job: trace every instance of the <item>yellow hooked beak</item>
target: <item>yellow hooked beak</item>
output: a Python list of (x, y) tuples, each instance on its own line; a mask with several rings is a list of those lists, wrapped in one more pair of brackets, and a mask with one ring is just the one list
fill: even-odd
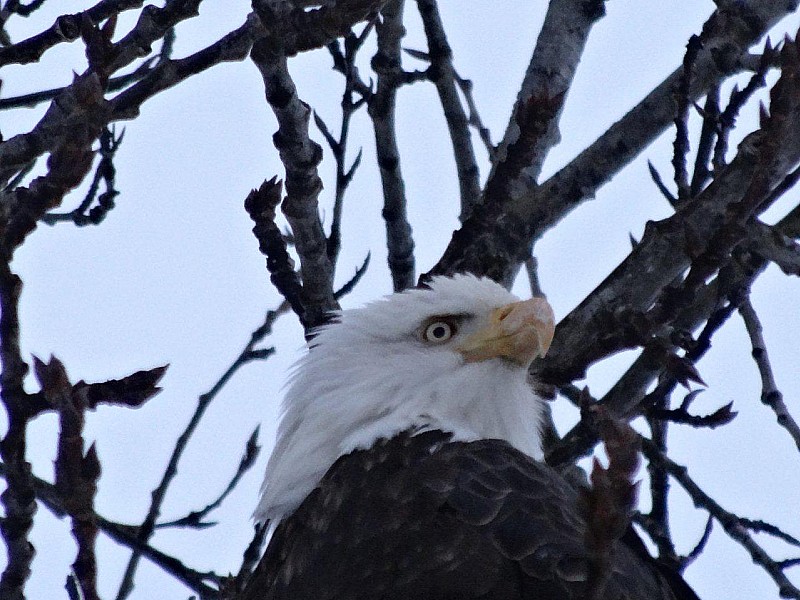
[(477, 362), (493, 358), (503, 358), (522, 366), (528, 366), (535, 358), (544, 356), (551, 344), (555, 328), (554, 316), (551, 306), (544, 298), (531, 298), (533, 299), (513, 303), (493, 310), (489, 318), (489, 324), (468, 337), (457, 349), (463, 355), (465, 362)]

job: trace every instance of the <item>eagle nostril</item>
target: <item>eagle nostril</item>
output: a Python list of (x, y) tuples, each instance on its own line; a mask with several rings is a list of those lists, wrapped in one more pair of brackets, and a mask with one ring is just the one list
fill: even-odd
[(509, 316), (512, 312), (514, 308), (514, 304), (510, 304), (497, 309), (496, 316), (497, 322), (501, 322)]

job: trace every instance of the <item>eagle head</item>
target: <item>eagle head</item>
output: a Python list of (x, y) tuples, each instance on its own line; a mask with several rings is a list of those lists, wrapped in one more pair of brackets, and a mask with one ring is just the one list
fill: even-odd
[(337, 458), (355, 449), (370, 447), (378, 438), (389, 438), (403, 431), (441, 430), (452, 433), (453, 441), (501, 438), (535, 459), (542, 458), (540, 425), (543, 402), (533, 391), (526, 378), (531, 361), (547, 352), (554, 333), (553, 311), (543, 297), (522, 301), (494, 281), (469, 275), (435, 277), (426, 288), (399, 292), (360, 308), (340, 312), (334, 322), (321, 328), (311, 342), (309, 352), (298, 362), (285, 397), (275, 448), (267, 466), (261, 500), (254, 515), (257, 520), (275, 523), (295, 510)]

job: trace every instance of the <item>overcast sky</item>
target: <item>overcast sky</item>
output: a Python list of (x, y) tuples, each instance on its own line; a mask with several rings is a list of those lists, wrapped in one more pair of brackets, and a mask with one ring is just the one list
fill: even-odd
[[(59, 356), (73, 380), (101, 381), (170, 362), (161, 394), (137, 411), (105, 407), (88, 416), (86, 438), (96, 442), (103, 469), (97, 500), (98, 513), (127, 524), (142, 520), (175, 440), (195, 408), (196, 402), (235, 358), (266, 311), (281, 302), (269, 279), (242, 202), (250, 189), (283, 170), (270, 138), (277, 125), (265, 100), (260, 75), (252, 62), (219, 65), (146, 103), (138, 120), (125, 124), (125, 139), (117, 158), (117, 206), (100, 227), (41, 226), (17, 253), (13, 267), (25, 282), (21, 308), (24, 355)], [(252, 529), (249, 521), (274, 435), (284, 380), (303, 345), (302, 331), (292, 314), (279, 320), (268, 343), (279, 350), (270, 360), (245, 366), (216, 399), (191, 444), (161, 514), (166, 519), (177, 518), (215, 498), (234, 471), (250, 432), (259, 424), (264, 448), (258, 464), (214, 517), (220, 525), (205, 531), (164, 531), (152, 543), (200, 570), (237, 571)], [(800, 493), (796, 448), (760, 401), (760, 383), (742, 321), (735, 315), (719, 334), (699, 369), (708, 386), (693, 407), (707, 413), (733, 400), (740, 416), (729, 426), (710, 432), (673, 427), (672, 454), (724, 508), (750, 518), (764, 518), (800, 536), (796, 506)], [(562, 143), (549, 154), (543, 177), (557, 170), (613, 123), (680, 64), (686, 42), (714, 9), (712, 1), (615, 0), (607, 4), (607, 16), (595, 25), (561, 120)], [(629, 233), (639, 239), (646, 220), (668, 217), (671, 211), (649, 179), (645, 162), (649, 158), (669, 181), (672, 130), (537, 245), (541, 282), (559, 318), (566, 314), (596, 286), (630, 250)], [(459, 73), (473, 80), (475, 100), (495, 142), (501, 138), (545, 12), (545, 2), (472, 0), (468, 3), (442, 2), (441, 10)], [(401, 89), (398, 108), (399, 142), (420, 272), (438, 260), (457, 224), (458, 190), (450, 144), (433, 85), (419, 84)], [(344, 283), (370, 252), (373, 260), (364, 281), (342, 304), (353, 307), (391, 291), (380, 212), (382, 199), (369, 119), (363, 111), (354, 118), (350, 158), (362, 147), (365, 156), (347, 197), (337, 283)], [(800, 293), (796, 282), (770, 268), (754, 287), (753, 302), (762, 319), (778, 382), (790, 410), (800, 403), (797, 381)], [(716, 526), (705, 555), (686, 571), (687, 578), (703, 599), (778, 598), (774, 583)], [(67, 524), (40, 508), (32, 540), (38, 550), (28, 594), (33, 599), (66, 597), (62, 587), (75, 551)], [(289, 64), (301, 98), (313, 106), (333, 131), (338, 130), (342, 78), (331, 71), (326, 50), (295, 57)], [(4, 69), (2, 94), (6, 97), (66, 83), (86, 66), (78, 42), (48, 53), (40, 65)], [(200, 16), (179, 27), (175, 56), (183, 56), (205, 46), (243, 22), (250, 2), (205, 0)], [(55, 417), (49, 414), (31, 424), (30, 459), (36, 474), (51, 481), (56, 439)], [(678, 551), (688, 552), (699, 538), (707, 517), (678, 492), (673, 507)], [(189, 591), (143, 560), (133, 598), (186, 598)], [(113, 598), (129, 554), (101, 534), (99, 542), (101, 596)], [(85, 2), (48, 2), (35, 18), (8, 26), (15, 41), (47, 27), (59, 12), (82, 10)], [(628, 352), (591, 369), (585, 383), (597, 397), (636, 355)], [(4, 138), (28, 130), (41, 116), (45, 106), (0, 114)], [(327, 186), (320, 199), (327, 226), (330, 220), (335, 164), (326, 148), (321, 174)], [(408, 4), (406, 48), (426, 49), (414, 2)], [(577, 420), (576, 412), (560, 399), (554, 411), (562, 432)], [(797, 194), (790, 194), (769, 213), (770, 223), (786, 212)], [(782, 22), (773, 38), (798, 29), (799, 17)], [(754, 126), (755, 104), (742, 113), (743, 131)], [(488, 172), (486, 153), (475, 137), (483, 178)], [(758, 537), (780, 559), (786, 547)], [(366, 77), (372, 45), (362, 55), (362, 72)], [(133, 23), (122, 19), (117, 30), (123, 35)], [(514, 290), (526, 296), (526, 282), (520, 280)], [(424, 67), (407, 57), (407, 68)]]

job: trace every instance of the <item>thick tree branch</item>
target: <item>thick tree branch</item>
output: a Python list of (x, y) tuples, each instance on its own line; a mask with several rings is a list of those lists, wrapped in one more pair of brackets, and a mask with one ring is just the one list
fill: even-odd
[(22, 359), (20, 349), (18, 304), (22, 286), (22, 280), (11, 271), (7, 260), (0, 260), (0, 357), (2, 361), (2, 372), (0, 376), (0, 396), (8, 418), (8, 428), (0, 444), (0, 455), (6, 466), (6, 488), (0, 496), (5, 512), (0, 528), (6, 546), (7, 564), (0, 580), (0, 597), (12, 600), (22, 600), (24, 596), (24, 586), (30, 574), (30, 567), (35, 551), (28, 538), (36, 508), (30, 465), (26, 460), (26, 434), (28, 418), (25, 406), (26, 398), (22, 383), (29, 367)]
[(178, 84), (184, 80), (222, 62), (241, 61), (247, 58), (255, 40), (266, 34), (258, 17), (251, 12), (244, 24), (205, 48), (184, 58), (163, 61), (141, 80), (122, 92), (110, 101), (114, 120), (132, 119), (138, 116), (141, 105), (147, 100), (159, 93)]
[[(599, 358), (631, 345), (637, 345), (642, 333), (630, 328), (630, 316), (648, 311), (664, 289), (694, 262), (698, 270), (693, 282), (698, 284), (709, 275), (709, 266), (713, 264), (717, 268), (736, 244), (745, 236), (740, 221), (761, 204), (800, 160), (800, 112), (797, 108), (798, 97), (787, 89), (762, 128), (745, 139), (735, 160), (696, 200), (686, 205), (672, 217), (656, 223), (649, 222), (642, 240), (624, 262), (583, 302), (560, 322), (549, 357), (534, 366), (534, 372), (543, 380), (558, 384), (582, 376), (587, 366)], [(647, 317), (663, 323), (676, 308), (666, 298), (662, 298), (662, 305)], [(795, 65), (787, 70), (779, 81), (795, 90)], [(630, 313), (626, 318), (619, 311)], [(783, 106), (784, 100), (792, 106)]]
[(142, 6), (144, 0), (102, 0), (92, 7), (80, 13), (61, 15), (50, 28), (26, 40), (0, 48), (0, 67), (10, 64), (24, 64), (38, 61), (46, 51), (63, 42), (71, 42), (76, 40), (80, 37), (82, 23), (87, 20), (91, 23), (97, 25), (108, 18), (128, 10)]
[(331, 312), (339, 308), (333, 292), (333, 270), (327, 251), (327, 243), (318, 210), (318, 197), (323, 187), (317, 167), (322, 158), (322, 148), (309, 137), (308, 125), (311, 112), (309, 106), (300, 99), (288, 69), (286, 57), (280, 47), (261, 40), (254, 48), (251, 57), (261, 73), (264, 82), (267, 100), (278, 120), (279, 128), (273, 140), (286, 170), (286, 187), (287, 195), (282, 204), (282, 210), (292, 230), (295, 248), (299, 254), (302, 285), (301, 293), (303, 313), (299, 315), (307, 334), (327, 320)]
[[(471, 272), (488, 276), (499, 281), (506, 280), (518, 264), (527, 258), (531, 243), (595, 193), (669, 126), (674, 117), (673, 92), (680, 76), (679, 68), (656, 88), (632, 110), (565, 167), (538, 187), (532, 182), (501, 207), (494, 204), (487, 204), (472, 215), (454, 235), (442, 258), (426, 276), (457, 272)], [(694, 101), (738, 68), (738, 59), (781, 18), (797, 9), (798, 1), (767, 0), (758, 2), (727, 2), (713, 14), (704, 26), (701, 38), (703, 49), (696, 58), (690, 96)]]
[(496, 151), (496, 159), (486, 185), (484, 201), (501, 204), (515, 198), (535, 184), (541, 172), (542, 166), (551, 148), (560, 141), (558, 122), (566, 99), (592, 27), (605, 13), (604, 0), (554, 0), (549, 3), (545, 19), (516, 101), (506, 132)]
[(263, 183), (258, 189), (252, 190), (245, 200), (245, 208), (255, 224), (253, 232), (259, 243), (259, 249), (267, 258), (267, 267), (270, 274), (270, 280), (302, 322), (305, 314), (305, 304), (302, 295), (302, 283), (295, 269), (294, 262), (289, 254), (286, 239), (275, 222), (277, 208), (281, 202), (282, 184), (275, 177)]
[(414, 245), (411, 227), (408, 220), (405, 190), (395, 129), (395, 106), (397, 89), (402, 83), (401, 52), (401, 41), (406, 31), (402, 23), (403, 13), (403, 0), (390, 0), (383, 8), (380, 21), (376, 25), (378, 50), (371, 63), (377, 75), (377, 87), (368, 104), (368, 111), (373, 123), (376, 147), (377, 161), (381, 177), (384, 202), (382, 214), (385, 223), (387, 240), (388, 264), (392, 278), (394, 291), (400, 291), (414, 285), (415, 270)]
[(341, 0), (285, 3), (281, 0), (254, 0), (253, 5), (269, 35), (274, 40), (278, 40), (283, 53), (288, 57), (298, 53), (326, 46), (337, 38), (347, 35), (354, 25), (359, 22), (372, 19), (381, 9), (387, 0)]
[(436, 274), (466, 271), (488, 276), (510, 287), (517, 273), (518, 266), (530, 256), (534, 238), (530, 232), (532, 221), (527, 215), (514, 212), (513, 206), (525, 203), (526, 194), (536, 186), (542, 165), (549, 151), (559, 140), (558, 121), (592, 25), (604, 14), (604, 3), (600, 0), (557, 0), (549, 4), (547, 15), (503, 140), (498, 146), (492, 170), (485, 186), (481, 205), (455, 234), (441, 260), (422, 280)]
[(109, 73), (114, 72), (138, 59), (151, 53), (153, 43), (164, 38), (168, 31), (184, 20), (196, 17), (199, 13), (199, 7), (203, 0), (165, 0), (163, 7), (148, 4), (141, 12), (137, 22), (130, 32), (114, 45), (113, 53), (114, 57), (108, 66)]

